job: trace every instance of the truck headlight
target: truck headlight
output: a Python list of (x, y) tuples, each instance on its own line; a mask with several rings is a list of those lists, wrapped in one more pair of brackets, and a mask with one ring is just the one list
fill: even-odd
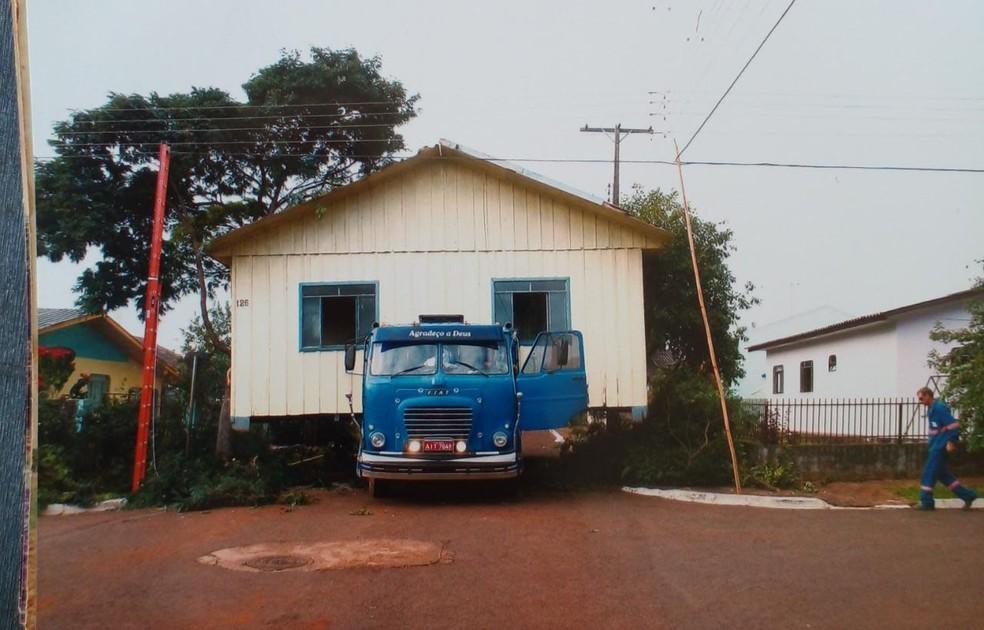
[(458, 440), (455, 445), (455, 451), (458, 453), (464, 453), (467, 449), (467, 443), (463, 440)]
[(380, 432), (375, 432), (369, 435), (370, 443), (374, 448), (379, 449), (385, 445), (386, 439), (384, 434)]
[(501, 432), (495, 432), (492, 438), (493, 443), (497, 448), (501, 448), (505, 447), (508, 442), (508, 437), (505, 433)]
[(407, 445), (407, 450), (411, 453), (416, 453), (420, 452), (422, 446), (420, 440), (411, 440)]

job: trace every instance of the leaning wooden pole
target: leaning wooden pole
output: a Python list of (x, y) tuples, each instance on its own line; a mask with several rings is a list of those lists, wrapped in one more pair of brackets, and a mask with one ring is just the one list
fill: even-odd
[(143, 341), (143, 365), (142, 384), (131, 490), (135, 493), (139, 490), (145, 475), (149, 432), (151, 417), (153, 413), (157, 356), (157, 334), (159, 314), (160, 282), (160, 263), (170, 153), (168, 144), (161, 143), (160, 147), (159, 166), (153, 215), (151, 247), (149, 254), (149, 270), (145, 301), (145, 329)]
[(740, 494), (742, 490), (737, 461), (737, 457), (732, 434), (724, 387), (720, 374), (703, 294), (692, 229), (688, 202), (685, 189), (682, 166), (679, 149), (674, 140), (676, 152), (676, 164), (678, 169), (685, 222), (698, 300), (705, 331), (711, 363), (718, 391), (724, 426), (731, 458), (736, 493)]

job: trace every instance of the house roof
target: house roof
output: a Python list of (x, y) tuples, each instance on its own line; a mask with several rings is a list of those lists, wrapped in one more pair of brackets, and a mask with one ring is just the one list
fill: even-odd
[(40, 330), (77, 319), (84, 318), (85, 314), (81, 311), (77, 309), (61, 308), (38, 308), (38, 324)]
[(767, 350), (773, 348), (866, 326), (889, 321), (905, 314), (918, 310), (950, 303), (963, 301), (977, 297), (984, 297), (984, 288), (974, 288), (919, 302), (884, 311), (853, 318), (833, 324), (807, 331), (759, 343), (748, 347), (747, 351)]
[[(38, 308), (38, 329), (39, 335), (82, 323), (90, 323), (121, 346), (134, 361), (141, 363), (143, 359), (143, 343), (142, 339), (131, 334), (117, 322), (104, 313), (92, 314), (87, 314), (80, 310), (76, 309), (54, 308)], [(164, 371), (173, 376), (177, 376), (177, 366), (181, 357), (168, 348), (158, 345), (158, 357)]]
[(389, 165), (354, 182), (334, 189), (326, 194), (226, 233), (212, 240), (206, 249), (211, 256), (228, 265), (231, 261), (231, 250), (234, 245), (250, 237), (270, 230), (283, 223), (306, 216), (327, 202), (334, 201), (355, 193), (433, 160), (458, 160), (462, 163), (524, 184), (602, 217), (642, 233), (664, 245), (670, 238), (669, 232), (645, 222), (623, 209), (604, 200), (504, 160), (498, 159), (448, 140), (442, 139), (435, 145), (422, 148), (413, 156)]

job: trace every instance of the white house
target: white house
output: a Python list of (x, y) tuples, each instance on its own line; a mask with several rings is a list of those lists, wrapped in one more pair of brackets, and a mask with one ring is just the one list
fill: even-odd
[(771, 379), (771, 398), (913, 398), (917, 389), (928, 385), (935, 372), (929, 367), (928, 356), (932, 350), (944, 351), (947, 347), (930, 340), (929, 333), (938, 322), (948, 329), (966, 326), (971, 318), (966, 306), (971, 300), (984, 298), (984, 289), (972, 289), (917, 303), (762, 342), (748, 347), (748, 351), (766, 350), (766, 370)]
[(360, 379), (343, 371), (343, 344), (367, 332), (374, 321), (411, 324), (422, 313), (462, 313), (468, 322), (512, 322), (525, 342), (539, 330), (577, 329), (583, 331), (590, 406), (640, 410), (647, 404), (647, 392), (643, 298), (643, 254), (663, 247), (670, 235), (604, 201), (443, 140), (412, 157), (306, 203), (216, 238), (208, 252), (231, 269), (232, 327), (232, 416), (239, 427), (254, 419), (348, 413), (346, 394), (352, 393), (357, 413), (361, 407)]

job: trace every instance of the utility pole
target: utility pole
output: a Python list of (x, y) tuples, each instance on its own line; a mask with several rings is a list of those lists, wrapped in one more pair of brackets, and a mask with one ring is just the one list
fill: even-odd
[(160, 144), (159, 167), (156, 189), (147, 287), (145, 301), (145, 330), (143, 340), (143, 366), (142, 383), (131, 491), (136, 493), (140, 488), (146, 472), (146, 459), (151, 416), (155, 405), (155, 390), (157, 351), (157, 333), (159, 314), (160, 288), (160, 259), (162, 247), (165, 201), (167, 188), (170, 152), (167, 144)]
[(635, 128), (623, 128), (619, 122), (615, 127), (590, 127), (586, 125), (580, 129), (581, 132), (604, 133), (613, 139), (614, 145), (614, 171), (611, 201), (613, 205), (618, 205), (619, 201), (619, 174), (620, 152), (620, 144), (623, 138), (630, 134), (645, 134), (652, 135), (656, 133), (651, 126), (647, 129)]

